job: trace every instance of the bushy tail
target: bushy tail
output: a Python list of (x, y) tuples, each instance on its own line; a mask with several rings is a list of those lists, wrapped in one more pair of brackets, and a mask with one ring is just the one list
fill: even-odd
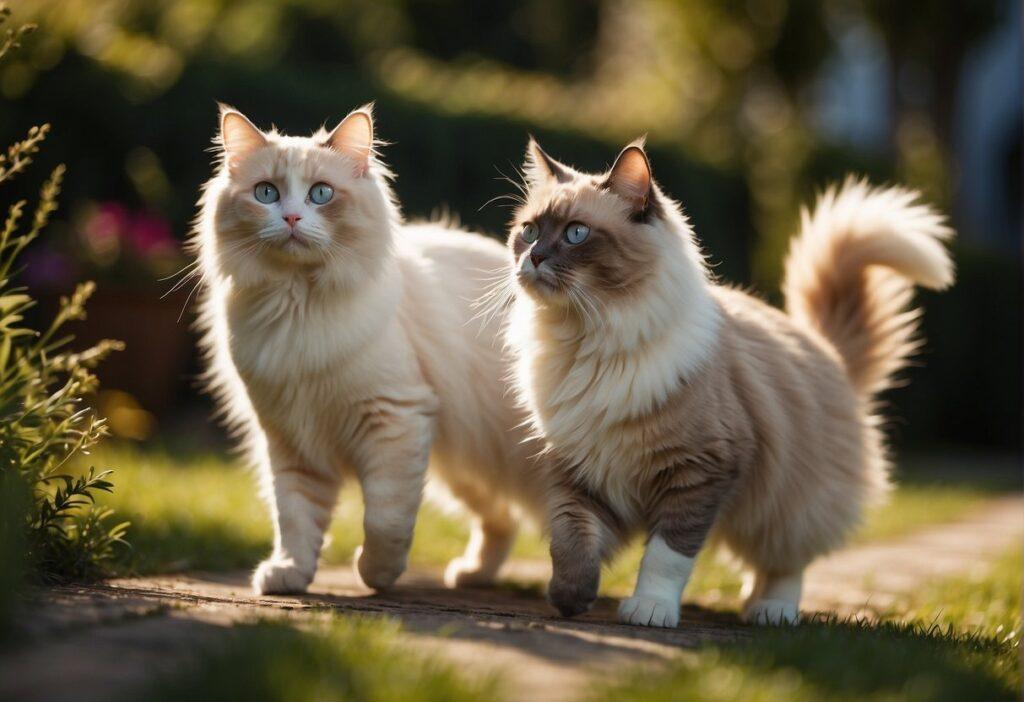
[(943, 242), (954, 234), (935, 210), (918, 202), (918, 193), (898, 188), (874, 188), (865, 181), (850, 178), (839, 188), (831, 188), (823, 194), (812, 213), (802, 212), (802, 231), (793, 241), (786, 262), (783, 289), (789, 315), (816, 328), (838, 349), (857, 392), (866, 398), (891, 386), (893, 376), (921, 344), (916, 335), (920, 310), (911, 307), (914, 283), (933, 289), (944, 289), (954, 282), (954, 265)]

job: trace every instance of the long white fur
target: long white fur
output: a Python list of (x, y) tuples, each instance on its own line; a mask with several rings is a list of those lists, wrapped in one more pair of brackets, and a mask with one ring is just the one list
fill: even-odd
[(621, 621), (642, 626), (675, 627), (679, 620), (679, 606), (682, 595), (694, 568), (694, 560), (671, 549), (660, 535), (655, 534), (648, 542), (641, 563), (640, 570), (633, 595), (621, 603), (618, 612)]
[(516, 384), (538, 435), (559, 448), (559, 454), (580, 466), (587, 482), (607, 497), (618, 514), (637, 516), (642, 506), (635, 503), (629, 473), (620, 467), (631, 464), (641, 448), (623, 443), (611, 426), (623, 419), (650, 411), (673, 393), (713, 352), (722, 315), (710, 292), (708, 271), (686, 219), (676, 211), (657, 226), (665, 231), (655, 238), (661, 248), (658, 258), (661, 263), (643, 304), (601, 308), (591, 322), (597, 326), (581, 337), (577, 321), (567, 319), (560, 325), (557, 314), (539, 321), (540, 309), (527, 295), (516, 295), (507, 335), (517, 353)]
[[(773, 458), (728, 512), (730, 544), (757, 554), (758, 579), (750, 590), (745, 617), (770, 624), (797, 619), (803, 568), (811, 558), (838, 546), (859, 517), (863, 505), (886, 490), (888, 465), (869, 395), (884, 387), (914, 348), (914, 313), (906, 313), (911, 293), (908, 280), (939, 289), (953, 282), (953, 265), (942, 243), (952, 233), (929, 207), (915, 204), (916, 194), (899, 189), (879, 190), (852, 179), (840, 190), (829, 190), (805, 221), (787, 262), (786, 292), (790, 316), (829, 352), (849, 363), (850, 382), (862, 400), (852, 396), (826, 411), (855, 416), (836, 440), (846, 459), (860, 455), (857, 471), (832, 483), (818, 481), (809, 493), (797, 488), (798, 472), (821, 469), (812, 463), (787, 465)], [(538, 435), (568, 463), (579, 466), (579, 477), (626, 522), (641, 527), (643, 509), (632, 483), (646, 449), (612, 427), (615, 420), (638, 417), (664, 400), (715, 355), (723, 302), (742, 307), (741, 293), (720, 289), (718, 297), (688, 224), (674, 205), (646, 239), (659, 247), (655, 275), (641, 297), (618, 305), (590, 303), (593, 308), (571, 318), (525, 294), (517, 295), (508, 332), (509, 343), (517, 352), (516, 385)], [(619, 616), (631, 623), (668, 625), (679, 618), (676, 592), (685, 582), (687, 563), (671, 563), (658, 542), (652, 539), (634, 597), (624, 603)], [(615, 217), (612, 199), (543, 178), (534, 178), (529, 198), (542, 202), (590, 198), (577, 219)], [(828, 306), (838, 292), (841, 303), (865, 301), (868, 316), (847, 319)], [(774, 421), (781, 434), (769, 438), (776, 448), (799, 446), (798, 428)], [(788, 454), (790, 459), (816, 460), (814, 452)], [(864, 284), (865, 274), (882, 283), (877, 289)], [(779, 408), (761, 407), (762, 414), (782, 416)], [(777, 535), (763, 530), (772, 523), (779, 527)], [(800, 497), (814, 497), (815, 503), (800, 503)], [(674, 568), (675, 580), (661, 573)]]
[(865, 180), (849, 178), (842, 187), (829, 188), (819, 199), (813, 211), (805, 210), (801, 213), (802, 235), (794, 240), (789, 260), (813, 261), (820, 259), (824, 250), (842, 251), (846, 265), (851, 270), (861, 269), (866, 265), (887, 266), (919, 285), (933, 289), (945, 289), (954, 282), (954, 267), (944, 243), (952, 237), (953, 231), (938, 212), (919, 201), (919, 193), (899, 187), (874, 188)]
[[(527, 476), (531, 447), (524, 443), (523, 415), (507, 392), (509, 360), (498, 338), (502, 315), (479, 320), (471, 303), (493, 286), (492, 276), (504, 268), (504, 252), (498, 243), (439, 224), (404, 225), (388, 182), (390, 175), (375, 157), (361, 176), (348, 157), (323, 147), (324, 132), (305, 139), (265, 133), (269, 147), (255, 151), (241, 167), (252, 176), (241, 184), (225, 164), (205, 187), (195, 237), (205, 289), (199, 320), (208, 357), (208, 378), (229, 423), (238, 431), (253, 463), (259, 467), (275, 526), (274, 553), (255, 571), (253, 586), (257, 593), (303, 591), (312, 580), (337, 491), (344, 475), (358, 478), (364, 491), (366, 543), (357, 558), (360, 576), (371, 586), (386, 587), (402, 572), (428, 463), (478, 519), (467, 555), (450, 569), (450, 583), (491, 580), (504, 559), (517, 523), (512, 512), (517, 503), (539, 516), (543, 490)], [(299, 209), (305, 234), (317, 246), (294, 251), (293, 259), (259, 247), (267, 241), (280, 241), (281, 222), (276, 209), (244, 239), (246, 246), (226, 245), (217, 228), (231, 220), (230, 203), (266, 173), (284, 168), (282, 206)], [(347, 198), (342, 234), (330, 231), (315, 209), (293, 195), (328, 177)], [(343, 249), (316, 255), (338, 236)]]

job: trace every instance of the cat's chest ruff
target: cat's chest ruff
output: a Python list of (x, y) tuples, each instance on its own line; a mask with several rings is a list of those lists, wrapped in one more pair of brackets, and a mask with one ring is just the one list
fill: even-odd
[(642, 476), (646, 474), (648, 453), (642, 430), (638, 430), (638, 423), (628, 419), (630, 399), (622, 394), (622, 377), (613, 381), (593, 382), (586, 385), (586, 389), (559, 402), (546, 405), (538, 411), (539, 427), (559, 464), (572, 470), (572, 480), (593, 494), (601, 495), (618, 514), (628, 521), (633, 521), (643, 508), (640, 490)]
[(584, 492), (597, 497), (613, 511), (624, 523), (636, 525), (645, 511), (645, 503), (643, 485), (646, 472), (643, 447), (626, 437), (605, 431), (591, 432), (589, 439), (581, 441), (552, 441), (549, 446), (559, 470), (567, 471), (569, 480)]
[[(684, 462), (688, 454), (700, 452), (701, 439), (683, 428), (699, 402), (671, 362), (648, 349), (645, 359), (606, 358), (602, 361), (576, 357), (571, 360), (539, 357), (534, 367), (532, 381), (535, 392), (535, 417), (552, 453), (558, 457), (557, 463), (572, 472), (572, 480), (593, 494), (600, 495), (625, 521), (636, 522), (645, 511), (647, 485), (664, 466), (669, 446), (673, 458)], [(671, 421), (665, 413), (669, 406), (678, 416)]]
[(637, 426), (645, 410), (653, 403), (648, 385), (641, 381), (646, 371), (640, 364), (591, 357), (541, 359), (535, 366), (532, 381), (535, 391), (536, 411), (545, 437), (562, 452), (575, 456), (578, 460), (599, 463), (635, 461), (642, 452), (642, 434), (628, 429)]
[(255, 298), (238, 297), (227, 301), (227, 315), (230, 353), (241, 376), (248, 383), (268, 383), (315, 382), (318, 375), (329, 373), (334, 375), (359, 372), (368, 363), (382, 358), (372, 353), (372, 347), (388, 336), (388, 328), (396, 323), (393, 295), (363, 295), (357, 301), (312, 299), (290, 290), (283, 290), (276, 294), (265, 294)]

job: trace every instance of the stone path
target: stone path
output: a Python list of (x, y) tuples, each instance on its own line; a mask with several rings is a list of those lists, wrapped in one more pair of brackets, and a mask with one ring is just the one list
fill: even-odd
[[(328, 568), (320, 572), (309, 594), (301, 597), (254, 598), (249, 591), (245, 572), (123, 579), (95, 586), (54, 588), (44, 593), (39, 607), (28, 616), (30, 645), (0, 654), (0, 699), (86, 702), (107, 700), (135, 689), (156, 674), (173, 671), (236, 623), (267, 617), (290, 618), (302, 623), (330, 611), (393, 617), (403, 622), (410, 645), (442, 655), (474, 673), (502, 672), (513, 699), (561, 702), (579, 697), (591, 682), (628, 664), (654, 664), (700, 643), (736, 640), (751, 635), (732, 615), (687, 605), (678, 629), (666, 631), (623, 626), (614, 622), (615, 602), (603, 598), (591, 613), (574, 620), (555, 618), (536, 587), (511, 586), (487, 590), (448, 591), (440, 586), (440, 572), (409, 572), (394, 592), (379, 596), (359, 587), (348, 568)], [(997, 499), (958, 522), (930, 527), (895, 540), (852, 548), (816, 563), (808, 573), (804, 609), (864, 615), (883, 609), (924, 583), (980, 569), (1024, 539), (1024, 499), (1015, 496)], [(516, 582), (543, 583), (546, 565), (535, 563), (512, 564), (509, 577)]]
[(817, 562), (808, 570), (802, 607), (806, 610), (833, 611), (843, 614), (871, 616), (876, 612), (885, 610), (922, 585), (947, 578), (982, 572), (993, 559), (1022, 544), (1024, 537), (1024, 499), (1018, 496), (1008, 496), (987, 502), (984, 507), (955, 522), (927, 527), (899, 538), (847, 549)]

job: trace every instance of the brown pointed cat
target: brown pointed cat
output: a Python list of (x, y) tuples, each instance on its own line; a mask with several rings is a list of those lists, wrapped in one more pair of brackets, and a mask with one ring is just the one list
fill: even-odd
[(826, 192), (794, 241), (786, 265), (786, 312), (712, 279), (687, 218), (655, 183), (642, 143), (627, 146), (607, 173), (585, 174), (552, 159), (532, 140), (527, 154), (527, 197), (516, 213), (509, 240), (518, 289), (507, 337), (519, 357), (515, 381), (538, 434), (546, 443), (545, 461), (556, 485), (549, 502), (553, 570), (549, 598), (567, 616), (587, 610), (596, 597), (601, 563), (630, 532), (643, 531), (648, 539), (634, 595), (621, 603), (620, 620), (637, 625), (676, 626), (681, 596), (697, 554), (710, 534), (723, 542), (750, 567), (744, 615), (772, 623), (797, 619), (804, 568), (816, 557), (840, 545), (868, 503), (886, 488), (888, 468), (874, 399), (915, 349), (916, 312), (907, 312), (914, 283), (941, 290), (953, 282), (953, 265), (942, 242), (952, 234), (940, 217), (908, 190), (874, 188), (854, 179)]

